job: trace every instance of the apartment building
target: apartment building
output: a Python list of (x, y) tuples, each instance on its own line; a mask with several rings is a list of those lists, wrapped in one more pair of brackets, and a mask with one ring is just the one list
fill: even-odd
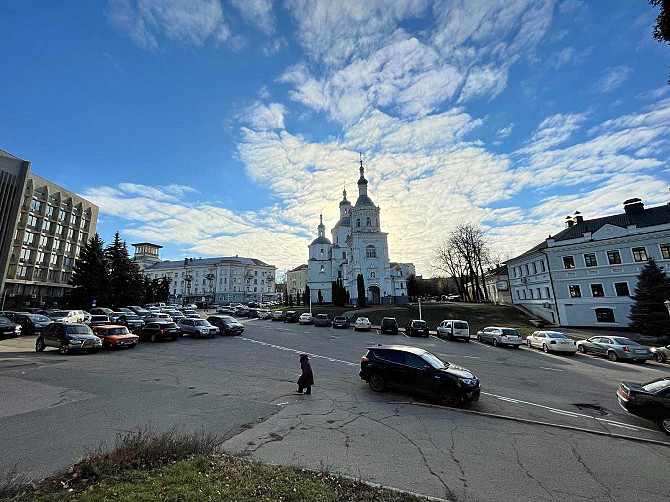
[(670, 268), (670, 204), (646, 208), (641, 200), (635, 198), (625, 201), (623, 213), (587, 220), (578, 212), (567, 218), (565, 228), (528, 251), (507, 262), (513, 303), (522, 306), (536, 315), (550, 322), (564, 326), (628, 327), (632, 301), (630, 297), (636, 288), (638, 275), (650, 257), (654, 258), (667, 272)]
[(277, 296), (275, 282), (276, 267), (257, 259), (237, 256), (227, 257), (188, 259), (172, 261), (157, 261), (160, 245), (143, 242), (145, 243), (132, 244), (135, 248), (134, 258), (145, 276), (151, 279), (167, 278), (170, 282), (170, 302), (182, 303), (209, 302), (219, 303), (224, 302), (259, 301), (274, 300)]
[(295, 301), (299, 295), (301, 299), (306, 288), (308, 280), (308, 264), (303, 264), (287, 272), (286, 277), (286, 286), (288, 294)]
[(30, 163), (0, 150), (0, 270), (3, 279), (0, 288), (2, 309), (17, 309), (62, 306), (68, 289), (73, 268), (81, 248), (96, 231), (98, 207), (85, 199), (53, 183), (30, 172)]

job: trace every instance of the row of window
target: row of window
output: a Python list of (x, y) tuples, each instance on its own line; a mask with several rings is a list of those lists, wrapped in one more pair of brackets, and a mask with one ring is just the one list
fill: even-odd
[[(538, 261), (534, 261), (530, 263), (520, 266), (514, 267), (514, 277), (520, 277), (524, 275), (528, 275), (546, 272), (545, 262), (542, 260)], [(525, 269), (525, 274), (523, 273)]]
[[(41, 268), (35, 268), (33, 274), (32, 280), (40, 281), (59, 282), (69, 282), (70, 278), (70, 272), (62, 272), (58, 270), (49, 270)], [(30, 267), (23, 265), (18, 265), (16, 269), (16, 279), (29, 279)]]
[[(618, 297), (630, 297), (630, 292), (629, 287), (627, 282), (618, 282), (614, 284), (614, 295)], [(591, 297), (604, 297), (606, 296), (603, 284), (599, 283), (590, 283)], [(568, 291), (571, 298), (582, 298), (582, 293), (580, 285), (568, 285)]]
[[(366, 226), (371, 228), (373, 220), (369, 217), (367, 217), (366, 220)], [(356, 227), (361, 227), (361, 220), (362, 219), (358, 218), (356, 220)], [(374, 222), (374, 226), (377, 226), (377, 220), (375, 217)]]
[[(648, 259), (648, 254), (645, 246), (640, 246), (631, 248), (631, 254), (634, 262), (646, 262)], [(622, 263), (622, 258), (619, 250), (607, 250), (606, 254), (608, 265), (617, 265)], [(598, 261), (596, 253), (583, 253), (584, 267), (593, 267), (598, 266)], [(563, 256), (563, 261), (564, 269), (574, 269), (576, 266), (574, 255)], [(670, 243), (658, 245), (662, 259), (670, 259)]]
[[(153, 276), (154, 279), (162, 278), (170, 275), (171, 273), (159, 275), (157, 272)], [(203, 277), (206, 277), (208, 275), (214, 275), (214, 271), (210, 269), (207, 272), (203, 271)], [(242, 275), (244, 272), (234, 269), (232, 274), (238, 275)], [(182, 270), (181, 275), (182, 279), (186, 276), (186, 272)], [(174, 276), (175, 280), (179, 277), (179, 273), (175, 271)], [(197, 277), (200, 275), (200, 271), (196, 270), (194, 275)], [(254, 276), (258, 276), (258, 272), (256, 269), (253, 274)], [(262, 271), (261, 275), (264, 277), (266, 275), (266, 271)], [(220, 278), (220, 282), (224, 279)]]
[(548, 287), (541, 288), (537, 288), (519, 289), (515, 292), (517, 292), (517, 299), (523, 300), (528, 299), (551, 299), (551, 293)]

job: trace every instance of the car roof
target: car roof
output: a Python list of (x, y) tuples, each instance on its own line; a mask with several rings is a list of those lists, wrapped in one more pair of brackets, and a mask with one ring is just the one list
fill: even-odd
[(445, 319), (441, 322), (462, 322), (467, 323), (467, 321), (458, 319)]
[(376, 346), (369, 346), (367, 350), (373, 350), (377, 349), (386, 350), (397, 350), (411, 353), (417, 355), (422, 355), (428, 352), (427, 350), (420, 348), (411, 346), (399, 345), (378, 345)]
[(112, 329), (123, 328), (128, 329), (124, 326), (118, 325), (106, 325), (102, 326), (96, 326), (95, 329), (98, 330), (107, 330)]

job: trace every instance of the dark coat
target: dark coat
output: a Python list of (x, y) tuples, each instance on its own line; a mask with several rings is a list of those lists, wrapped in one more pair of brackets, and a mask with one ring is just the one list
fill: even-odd
[(313, 373), (310, 364), (308, 360), (304, 360), (301, 363), (302, 376), (301, 374), (300, 381), (305, 385), (310, 385), (308, 386), (314, 385)]

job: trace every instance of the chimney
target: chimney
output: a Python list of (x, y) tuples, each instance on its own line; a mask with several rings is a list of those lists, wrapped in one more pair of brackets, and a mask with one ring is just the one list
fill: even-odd
[(575, 211), (574, 216), (575, 225), (581, 223), (585, 220), (579, 211)]
[(625, 213), (630, 215), (634, 214), (638, 214), (644, 211), (644, 205), (641, 199), (637, 198), (632, 198), (624, 201), (624, 209)]
[(565, 227), (568, 228), (572, 227), (574, 225), (574, 221), (572, 220), (571, 216), (566, 216), (566, 218)]

